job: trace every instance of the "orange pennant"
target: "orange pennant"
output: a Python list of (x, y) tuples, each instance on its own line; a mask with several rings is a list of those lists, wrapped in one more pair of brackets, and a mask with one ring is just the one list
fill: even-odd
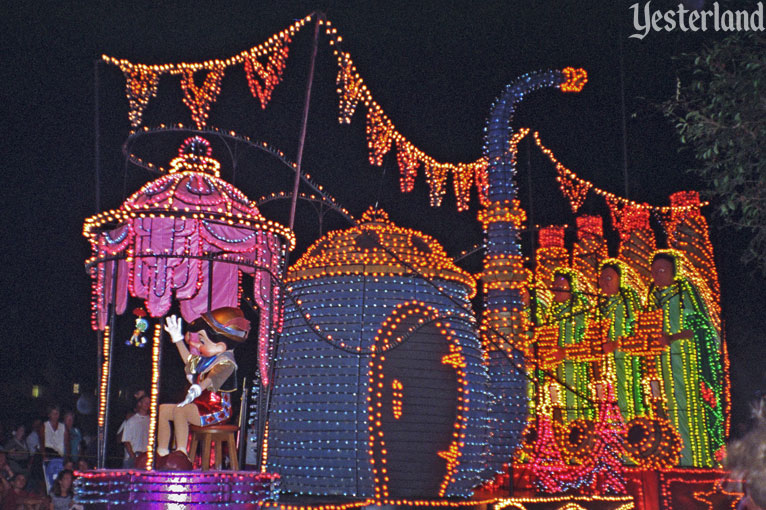
[(470, 195), (470, 191), (473, 180), (475, 169), (475, 165), (461, 163), (452, 167), (453, 171), (453, 183), (456, 199), (458, 211), (466, 211), (469, 207)]
[(338, 91), (340, 95), (339, 102), (340, 115), (339, 116), (339, 123), (349, 124), (354, 113), (359, 100), (363, 98), (363, 92), (365, 89), (362, 78), (357, 74), (349, 53), (343, 52), (339, 58), (339, 69), (335, 84), (340, 87)]
[(251, 49), (244, 59), (244, 66), (250, 90), (253, 96), (259, 99), (262, 109), (265, 109), (271, 98), (272, 93), (275, 88), (282, 80), (282, 76), (287, 60), (289, 53), (289, 44), (291, 40), (288, 35), (279, 40), (269, 48), (267, 60), (265, 65), (258, 60), (259, 54), (255, 48)]
[(583, 203), (586, 197), (588, 192), (592, 186), (592, 183), (582, 180), (578, 180), (568, 175), (557, 165), (557, 171), (559, 175), (557, 177), (562, 192), (568, 199), (573, 213), (576, 213)]
[(417, 173), (417, 169), (420, 164), (418, 157), (417, 150), (414, 146), (403, 138), (397, 139), (397, 160), (400, 171), (400, 190), (403, 192), (411, 192), (414, 188), (414, 184)]
[(434, 207), (440, 206), (445, 192), (445, 182), (451, 165), (439, 163), (433, 160), (424, 161), (425, 174), (430, 188), (430, 205)]
[(191, 111), (192, 118), (199, 130), (205, 127), (210, 108), (215, 101), (220, 91), (220, 84), (224, 75), (225, 69), (223, 65), (207, 68), (207, 74), (201, 87), (197, 86), (194, 80), (194, 68), (182, 68), (181, 86), (184, 93), (184, 97), (183, 101)]
[(126, 92), (129, 102), (129, 118), (131, 126), (135, 127), (141, 124), (143, 112), (150, 99), (156, 96), (160, 75), (154, 70), (141, 66), (120, 66), (126, 78)]
[(390, 122), (384, 115), (379, 107), (373, 103), (368, 110), (367, 115), (367, 128), (366, 126), (368, 146), (370, 152), (369, 157), (370, 163), (377, 166), (381, 166), (383, 162), (383, 157), (391, 150), (393, 127)]

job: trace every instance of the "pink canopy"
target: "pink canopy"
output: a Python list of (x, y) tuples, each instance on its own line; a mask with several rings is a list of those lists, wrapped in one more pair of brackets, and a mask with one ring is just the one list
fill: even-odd
[(219, 163), (210, 157), (210, 144), (202, 138), (194, 137), (185, 141), (171, 165), (169, 173), (147, 184), (126, 200), (119, 209), (102, 213), (86, 220), (83, 234), (91, 241), (93, 256), (88, 262), (93, 280), (93, 328), (103, 330), (108, 320), (108, 309), (113, 300), (116, 313), (124, 313), (129, 295), (145, 300), (146, 309), (151, 316), (160, 317), (168, 313), (174, 297), (186, 322), (191, 322), (207, 310), (225, 306), (239, 306), (241, 272), (254, 276), (253, 298), (260, 310), (259, 331), (259, 367), (264, 385), (268, 383), (268, 367), (270, 340), (281, 328), (281, 291), (276, 279), (280, 277), (284, 239), (293, 249), (295, 236), (285, 227), (265, 219), (241, 191), (219, 178)]

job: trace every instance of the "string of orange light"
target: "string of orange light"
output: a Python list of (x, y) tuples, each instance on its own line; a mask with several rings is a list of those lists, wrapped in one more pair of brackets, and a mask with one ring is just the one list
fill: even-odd
[[(395, 147), (397, 161), (400, 171), (400, 188), (402, 192), (412, 191), (418, 170), (422, 166), (430, 191), (431, 206), (439, 206), (446, 191), (445, 184), (448, 176), (452, 175), (458, 211), (463, 211), (469, 208), (471, 186), (476, 186), (481, 204), (487, 206), (487, 159), (483, 157), (471, 162), (450, 163), (438, 161), (416, 146), (400, 133), (391, 119), (377, 102), (355, 66), (350, 54), (340, 48), (343, 38), (329, 20), (320, 18), (315, 21), (320, 24), (337, 61), (338, 71), (336, 80), (339, 97), (339, 123), (349, 124), (360, 101), (366, 109), (366, 130), (370, 165), (382, 166), (384, 156)], [(220, 80), (226, 67), (245, 64), (251, 90), (265, 108), (273, 90), (279, 82), (287, 59), (287, 45), (299, 30), (316, 18), (313, 14), (299, 20), (268, 38), (265, 42), (225, 59), (153, 65), (140, 64), (103, 55), (103, 61), (120, 67), (126, 77), (126, 91), (131, 107), (129, 117), (134, 128), (141, 124), (143, 110), (150, 99), (156, 95), (159, 76), (163, 74), (181, 74), (185, 101), (199, 130), (205, 127), (208, 111), (218, 97)], [(597, 187), (560, 163), (551, 150), (542, 144), (538, 133), (534, 132), (534, 138), (536, 143), (555, 165), (561, 189), (575, 211), (583, 202), (586, 194), (591, 190), (609, 202), (666, 214), (673, 211), (683, 211), (697, 206), (654, 206), (620, 197)], [(193, 73), (201, 70), (207, 71), (205, 83), (200, 87), (194, 86)], [(509, 143), (509, 150), (514, 150), (517, 142), (527, 134), (529, 128), (523, 128)], [(267, 57), (267, 64), (262, 64), (256, 59)]]
[(661, 213), (680, 212), (698, 208), (709, 204), (709, 202), (680, 206), (654, 206), (644, 203), (639, 203), (619, 196), (597, 187), (593, 183), (581, 178), (574, 172), (562, 164), (556, 157), (553, 152), (544, 145), (540, 139), (539, 132), (535, 131), (533, 134), (534, 140), (543, 153), (548, 157), (555, 166), (560, 178), (559, 180), (562, 190), (565, 194), (563, 180), (571, 181), (577, 189), (585, 189), (605, 198), (605, 200), (615, 202), (623, 206), (627, 205), (637, 209), (644, 209)]

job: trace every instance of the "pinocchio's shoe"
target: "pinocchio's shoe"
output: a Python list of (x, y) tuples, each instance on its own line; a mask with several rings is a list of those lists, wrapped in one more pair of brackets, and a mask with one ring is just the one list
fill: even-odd
[(158, 463), (157, 469), (160, 469), (170, 471), (192, 471), (193, 466), (186, 453), (181, 450), (175, 450), (162, 459), (164, 459), (163, 467), (159, 467), (160, 460), (158, 457), (157, 465)]

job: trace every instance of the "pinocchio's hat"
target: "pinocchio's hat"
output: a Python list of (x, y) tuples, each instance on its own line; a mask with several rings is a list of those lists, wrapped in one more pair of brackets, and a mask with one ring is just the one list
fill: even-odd
[[(195, 320), (192, 326), (197, 326), (200, 321), (204, 321), (204, 325), (207, 325), (215, 333), (237, 342), (243, 342), (247, 339), (251, 326), (250, 321), (245, 318), (243, 313), (239, 308), (231, 307), (223, 307), (203, 313), (199, 319)], [(199, 326), (204, 326), (200, 322)]]

